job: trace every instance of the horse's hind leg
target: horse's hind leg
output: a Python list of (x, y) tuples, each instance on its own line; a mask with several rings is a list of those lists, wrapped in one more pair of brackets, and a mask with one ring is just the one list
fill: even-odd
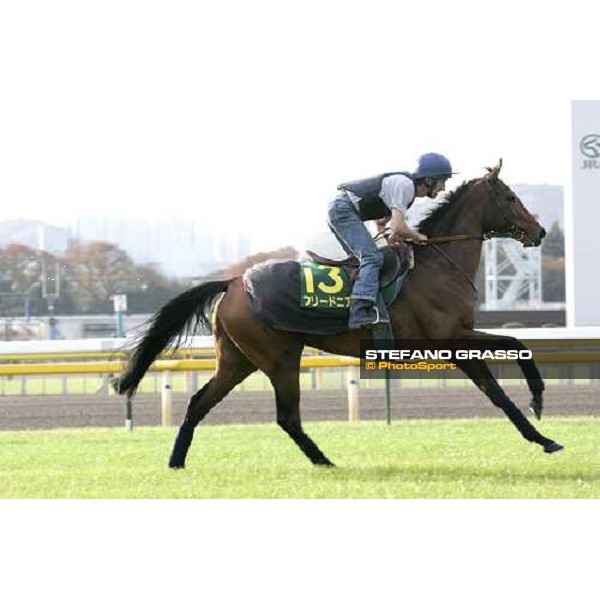
[(483, 360), (455, 361), (459, 367), (489, 398), (493, 404), (502, 410), (526, 440), (541, 445), (546, 453), (552, 453), (564, 449), (561, 445), (543, 436), (537, 430), (510, 399), (500, 386)]
[(185, 417), (177, 435), (169, 461), (169, 468), (184, 468), (186, 456), (192, 441), (195, 428), (214, 406), (220, 402), (231, 390), (257, 369), (234, 345), (224, 332), (218, 332), (216, 343), (217, 353), (217, 369), (215, 375), (197, 392), (193, 395), (188, 405)]
[(251, 362), (268, 376), (275, 390), (277, 413), (277, 422), (314, 464), (333, 466), (329, 460), (303, 430), (300, 417), (300, 392), (299, 377), (300, 359), (304, 344), (302, 335), (274, 329), (257, 320), (250, 309), (246, 293), (240, 282), (234, 282), (220, 304), (219, 313), (223, 327), (235, 344)]
[(299, 355), (294, 364), (281, 364), (274, 370), (267, 373), (275, 390), (277, 414), (277, 423), (290, 437), (314, 465), (335, 466), (322, 452), (309, 436), (304, 431), (301, 424), (300, 412)]

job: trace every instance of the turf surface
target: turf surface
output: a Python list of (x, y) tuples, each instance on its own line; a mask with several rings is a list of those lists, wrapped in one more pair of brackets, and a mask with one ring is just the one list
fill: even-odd
[(337, 467), (333, 469), (315, 468), (276, 425), (201, 426), (197, 431), (185, 471), (170, 471), (165, 467), (176, 430), (172, 428), (136, 428), (131, 434), (119, 429), (92, 429), (0, 432), (0, 498), (600, 498), (600, 449), (597, 418), (551, 418), (540, 423), (541, 432), (566, 446), (564, 453), (546, 456), (539, 446), (526, 443), (505, 419), (433, 420), (403, 420), (388, 426), (381, 422), (341, 423), (306, 423), (305, 429)]

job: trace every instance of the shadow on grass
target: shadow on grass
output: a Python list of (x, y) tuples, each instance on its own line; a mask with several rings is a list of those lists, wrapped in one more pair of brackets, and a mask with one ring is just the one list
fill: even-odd
[(600, 475), (591, 475), (579, 472), (562, 473), (550, 472), (509, 471), (502, 467), (490, 468), (437, 465), (436, 467), (410, 465), (408, 466), (368, 467), (339, 467), (330, 471), (336, 479), (340, 479), (357, 482), (376, 482), (397, 480), (401, 482), (435, 482), (468, 481), (475, 482), (485, 480), (499, 483), (566, 482), (591, 484), (600, 482)]

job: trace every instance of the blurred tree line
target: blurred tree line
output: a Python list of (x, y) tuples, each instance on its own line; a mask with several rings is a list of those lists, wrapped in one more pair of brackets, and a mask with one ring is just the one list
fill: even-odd
[[(127, 294), (128, 313), (152, 313), (196, 282), (184, 281), (164, 276), (153, 265), (137, 265), (127, 253), (115, 244), (103, 241), (71, 243), (64, 254), (56, 255), (19, 244), (12, 244), (0, 248), (0, 316), (40, 316), (48, 314), (48, 301), (44, 297), (57, 291), (58, 278), (59, 293), (54, 305), (54, 313), (59, 314), (104, 314), (113, 312), (112, 296), (116, 294)], [(247, 268), (268, 258), (289, 258), (298, 255), (293, 248), (289, 247), (271, 252), (252, 255), (237, 263), (201, 279), (229, 278), (240, 274)]]
[(164, 276), (151, 266), (135, 264), (128, 254), (111, 242), (95, 241), (86, 243), (72, 243), (63, 255), (55, 255), (18, 244), (12, 244), (0, 248), (0, 315), (48, 315), (48, 303), (43, 293), (58, 293), (54, 306), (56, 313), (65, 314), (100, 313), (112, 312), (112, 295), (127, 293), (129, 312), (152, 312), (174, 295), (184, 290), (182, 283)]

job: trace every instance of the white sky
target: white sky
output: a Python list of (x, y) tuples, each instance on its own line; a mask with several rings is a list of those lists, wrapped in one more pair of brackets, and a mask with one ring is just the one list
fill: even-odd
[(445, 152), (461, 174), (454, 183), (482, 174), (482, 168), (503, 156), (505, 182), (568, 184), (570, 169), (570, 99), (598, 98), (597, 27), (589, 3), (568, 2), (568, 8), (553, 9), (547, 2), (536, 9), (525, 2), (413, 2), (278, 2), (131, 2), (122, 0), (97, 2), (3, 2), (0, 9), (0, 218), (40, 218), (61, 224), (77, 213), (114, 213), (152, 217), (167, 213), (185, 214), (217, 230), (248, 231), (266, 248), (283, 243), (290, 235), (324, 229), (326, 207), (339, 182), (388, 170), (411, 169), (418, 154), (429, 151)]

